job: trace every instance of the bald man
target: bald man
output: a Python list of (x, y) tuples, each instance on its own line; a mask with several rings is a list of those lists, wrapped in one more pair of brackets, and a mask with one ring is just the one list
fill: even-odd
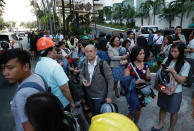
[(111, 69), (107, 63), (99, 58), (97, 55), (97, 51), (94, 45), (87, 45), (85, 48), (85, 54), (87, 59), (86, 60), (83, 65), (83, 69), (81, 73), (80, 74), (80, 78), (84, 85), (86, 90), (87, 102), (88, 105), (91, 110), (93, 115), (96, 115), (100, 113), (100, 108), (102, 104), (106, 101), (106, 102), (110, 103), (112, 102), (113, 92), (114, 81)]

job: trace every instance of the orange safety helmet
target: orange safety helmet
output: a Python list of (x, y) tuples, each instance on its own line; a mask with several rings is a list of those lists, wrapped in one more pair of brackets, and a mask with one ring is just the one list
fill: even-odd
[(46, 49), (50, 47), (52, 47), (56, 44), (52, 41), (53, 40), (48, 37), (43, 37), (38, 40), (36, 46), (37, 44), (37, 51), (45, 50)]

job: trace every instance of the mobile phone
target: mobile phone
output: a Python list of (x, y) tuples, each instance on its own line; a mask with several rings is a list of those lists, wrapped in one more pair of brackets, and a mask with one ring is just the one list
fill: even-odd
[(168, 69), (167, 68), (166, 64), (162, 64), (162, 68), (164, 69)]

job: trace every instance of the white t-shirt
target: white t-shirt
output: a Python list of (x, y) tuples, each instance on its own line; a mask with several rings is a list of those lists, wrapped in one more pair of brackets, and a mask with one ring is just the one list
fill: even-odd
[(62, 54), (62, 56), (65, 57), (67, 56), (67, 53), (62, 49), (61, 48)]
[[(189, 43), (187, 47), (189, 49), (194, 48), (194, 39), (192, 39)], [(188, 53), (186, 54), (186, 58), (194, 59), (194, 52), (192, 53)]]
[(134, 47), (135, 45), (134, 39), (127, 38), (129, 40), (130, 40), (131, 43), (130, 47)]
[(153, 40), (156, 40), (156, 44), (158, 45), (162, 44), (163, 40), (163, 36), (159, 36), (156, 34), (153, 38)]
[(64, 38), (63, 35), (59, 34), (57, 34), (55, 38), (60, 41)]
[[(188, 77), (188, 76), (190, 69), (190, 64), (187, 62), (185, 62), (180, 71), (178, 74), (181, 76), (183, 76)], [(182, 92), (182, 84), (179, 84), (175, 79), (175, 86), (177, 86), (177, 87), (174, 93), (178, 93)], [(170, 66), (174, 68), (175, 68), (175, 64), (177, 64), (173, 61), (171, 61), (169, 65)], [(165, 60), (164, 58), (163, 64), (165, 64), (168, 59), (167, 57)]]

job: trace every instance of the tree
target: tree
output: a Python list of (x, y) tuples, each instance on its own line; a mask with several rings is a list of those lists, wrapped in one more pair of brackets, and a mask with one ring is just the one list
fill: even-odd
[(2, 9), (5, 5), (5, 4), (4, 0), (0, 0), (0, 6)]
[(180, 13), (181, 17), (180, 15), (181, 19), (180, 22), (180, 26), (182, 26), (183, 18), (183, 17), (187, 12), (187, 17), (188, 17), (190, 13), (194, 10), (194, 4), (193, 0), (175, 0), (177, 1), (173, 1), (175, 8), (176, 6), (177, 13)]
[(4, 0), (0, 0), (0, 18), (3, 14), (3, 12), (5, 4)]
[(141, 25), (143, 25), (143, 19), (149, 17), (150, 6), (148, 2), (143, 2), (145, 3), (141, 3), (139, 10), (139, 12), (137, 12), (136, 17), (142, 18), (141, 19)]
[(104, 7), (103, 10), (103, 14), (105, 14), (106, 18), (106, 20), (111, 20), (112, 12), (111, 8), (109, 7)]
[(8, 25), (5, 21), (4, 23), (4, 20), (1, 16), (0, 18), (0, 30), (4, 29), (9, 26)]
[(61, 0), (62, 4), (62, 12), (63, 22), (63, 26), (64, 30), (63, 35), (65, 35), (65, 23), (66, 25), (65, 20), (65, 9), (64, 0)]
[(124, 9), (123, 4), (121, 4), (117, 6), (114, 11), (114, 18), (115, 18), (119, 19), (120, 23), (121, 25), (123, 20), (124, 16), (123, 18), (123, 13)]
[(134, 22), (134, 20), (136, 13), (134, 9), (134, 8), (129, 5), (124, 7), (123, 16), (127, 21), (126, 25), (127, 23), (127, 26), (130, 22), (128, 21), (131, 20), (131, 22)]
[(165, 0), (148, 0), (145, 2), (146, 8), (148, 8), (150, 11), (152, 8), (154, 17), (153, 23), (155, 26), (155, 19), (156, 15), (160, 12), (160, 7), (163, 6), (164, 8), (165, 4)]
[(21, 27), (25, 27), (26, 26), (25, 22), (21, 22), (19, 26)]
[(41, 18), (43, 14), (40, 13), (42, 13), (39, 5), (36, 0), (31, 0), (30, 3), (31, 6), (33, 7), (32, 12), (36, 17), (37, 21), (38, 29), (40, 25), (40, 18)]
[(170, 2), (168, 6), (168, 7), (163, 8), (162, 11), (161, 15), (160, 16), (161, 19), (166, 19), (169, 23), (169, 28), (171, 28), (171, 22), (173, 21), (176, 14), (176, 8), (173, 4), (173, 2)]
[(54, 28), (54, 32), (56, 32), (56, 0), (52, 0), (53, 6), (53, 22)]

